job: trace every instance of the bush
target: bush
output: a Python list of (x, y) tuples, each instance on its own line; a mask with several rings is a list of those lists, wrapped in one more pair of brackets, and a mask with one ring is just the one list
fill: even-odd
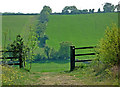
[(63, 42), (61, 43), (60, 44), (60, 48), (58, 52), (60, 52), (58, 54), (60, 59), (68, 59), (70, 56), (69, 52), (70, 54), (70, 45), (72, 45), (72, 43), (70, 42)]
[(101, 39), (99, 44), (98, 45), (96, 49), (97, 55), (97, 56), (101, 62), (107, 65), (113, 66), (118, 65), (118, 64), (120, 57), (118, 56), (120, 53), (119, 49), (120, 45), (119, 39), (120, 35), (118, 32), (118, 28), (117, 28), (116, 24), (112, 24), (112, 26), (108, 27), (107, 28), (105, 32), (104, 38)]

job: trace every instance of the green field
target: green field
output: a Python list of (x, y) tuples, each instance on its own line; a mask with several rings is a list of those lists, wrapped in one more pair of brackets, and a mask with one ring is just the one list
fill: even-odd
[[(2, 44), (3, 48), (5, 44), (6, 46), (9, 42), (10, 43), (15, 40), (16, 36), (16, 35), (20, 34), (26, 39), (28, 38), (26, 37), (28, 33), (29, 26), (32, 25), (34, 26), (36, 22), (36, 17), (38, 16), (35, 16), (31, 15), (33, 16), (19, 15), (20, 16), (16, 15), (11, 15), (13, 16), (9, 15), (10, 16), (2, 16)], [(5, 39), (6, 36), (6, 41)]]
[[(48, 35), (49, 39), (48, 41), (47, 39), (47, 45), (48, 45), (54, 48), (59, 49), (59, 43), (64, 41), (68, 41), (72, 43), (77, 47), (84, 46), (93, 46), (97, 44), (99, 40), (103, 37), (104, 33), (105, 30), (107, 26), (110, 26), (110, 24), (115, 23), (117, 24), (118, 18), (118, 14), (116, 13), (104, 13), (98, 14), (94, 13), (96, 14), (89, 14), (71, 15), (51, 15), (49, 18), (49, 20), (46, 31), (46, 35)], [(8, 43), (14, 40), (17, 34), (21, 34), (22, 36), (26, 38), (28, 32), (27, 32), (30, 25), (31, 24), (34, 26), (37, 22), (37, 16), (33, 16), (17, 15), (18, 16), (12, 15), (14, 16), (2, 16), (2, 41), (3, 45), (4, 43)], [(6, 42), (5, 41), (5, 35), (6, 37)]]
[(48, 61), (41, 63), (42, 62), (34, 63), (33, 62), (32, 67), (31, 71), (34, 72), (58, 72), (69, 71), (70, 69), (70, 65), (69, 61), (65, 60), (60, 60), (52, 61), (48, 60)]
[(59, 49), (59, 43), (64, 41), (68, 41), (73, 43), (73, 45), (77, 46), (75, 47), (88, 46), (92, 46), (96, 45), (103, 36), (106, 28), (108, 26), (110, 26), (110, 24), (115, 23), (117, 24), (118, 18), (118, 14), (116, 13), (104, 13), (98, 14), (100, 13), (96, 13), (92, 14), (88, 14), (72, 15), (51, 15), (49, 18), (48, 26), (47, 27), (46, 32), (47, 36), (48, 34), (49, 40), (47, 40), (47, 43), (48, 45), (57, 49)]

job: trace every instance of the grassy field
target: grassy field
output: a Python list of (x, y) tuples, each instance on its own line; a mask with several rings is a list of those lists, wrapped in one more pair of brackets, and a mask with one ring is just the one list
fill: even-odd
[(34, 72), (61, 72), (70, 70), (70, 65), (69, 61), (65, 60), (60, 60), (52, 61), (48, 60), (50, 61), (44, 61), (46, 62), (41, 61), (43, 62), (34, 63), (33, 62), (31, 71)]
[[(91, 14), (69, 15), (51, 15), (49, 18), (48, 27), (47, 25), (46, 34), (47, 36), (48, 34), (49, 40), (47, 40), (47, 45), (48, 45), (54, 48), (59, 49), (59, 43), (64, 41), (68, 41), (72, 43), (77, 47), (84, 46), (93, 46), (97, 44), (100, 39), (101, 38), (103, 37), (106, 27), (113, 23), (116, 23), (117, 25), (118, 14), (116, 13), (103, 13), (99, 14)], [(8, 43), (14, 40), (17, 34), (21, 34), (23, 36), (27, 39), (26, 37), (28, 32), (29, 27), (32, 23), (33, 27), (37, 22), (37, 16), (33, 16), (16, 15), (18, 16), (12, 15), (14, 16), (2, 16), (2, 41), (3, 45), (4, 43)], [(6, 42), (5, 41), (5, 35), (6, 37)]]
[[(70, 60), (57, 60), (53, 61), (49, 60), (45, 62), (41, 61), (43, 62), (33, 63), (32, 66), (31, 72), (61, 72), (70, 71)], [(90, 65), (88, 64), (87, 64), (80, 62), (82, 63), (78, 62), (80, 63), (75, 63), (76, 66), (86, 65)]]
[[(35, 16), (31, 15), (33, 16), (19, 15), (20, 16), (16, 15), (18, 16), (14, 15), (10, 16), (12, 15), (8, 16), (2, 16), (2, 44), (5, 44), (1, 46), (5, 47), (3, 46), (6, 45), (11, 42), (15, 40), (16, 36), (16, 35), (20, 34), (21, 35), (26, 39), (28, 38), (26, 37), (28, 33), (29, 26), (32, 25), (34, 26), (36, 22), (36, 17), (38, 16)], [(6, 36), (6, 40), (5, 38)]]
[(51, 15), (49, 18), (48, 26), (47, 27), (46, 32), (47, 36), (48, 34), (49, 40), (47, 40), (47, 44), (50, 46), (56, 48), (54, 49), (59, 49), (59, 43), (64, 41), (68, 41), (73, 43), (73, 45), (77, 46), (75, 47), (86, 46), (92, 46), (96, 45), (103, 36), (104, 34), (104, 30), (105, 32), (106, 27), (113, 23), (118, 23), (118, 14), (116, 13), (104, 13), (98, 14), (94, 13), (96, 14), (88, 14), (72, 15)]

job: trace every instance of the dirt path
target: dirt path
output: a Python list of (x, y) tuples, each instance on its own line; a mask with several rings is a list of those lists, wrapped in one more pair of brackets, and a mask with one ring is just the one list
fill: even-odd
[(36, 85), (83, 85), (83, 82), (79, 80), (80, 79), (73, 77), (75, 76), (69, 76), (65, 74), (60, 74), (56, 73), (58, 74), (51, 72), (44, 72), (46, 73), (42, 73), (41, 77), (37, 79), (37, 81)]

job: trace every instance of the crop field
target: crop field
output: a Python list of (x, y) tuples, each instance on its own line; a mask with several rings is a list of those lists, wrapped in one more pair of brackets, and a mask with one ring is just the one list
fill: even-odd
[(111, 25), (112, 23), (116, 23), (117, 25), (118, 18), (118, 14), (116, 13), (103, 13), (99, 14), (93, 13), (95, 14), (88, 14), (72, 15), (51, 15), (49, 18), (48, 26), (47, 27), (46, 32), (47, 36), (48, 34), (49, 40), (47, 40), (47, 44), (52, 47), (56, 49), (59, 49), (59, 43), (64, 41), (68, 41), (70, 42), (77, 47), (86, 46), (95, 46), (103, 36), (105, 31), (106, 27)]
[(2, 44), (4, 44), (3, 47), (9, 43), (14, 41), (16, 37), (16, 35), (21, 34), (19, 35), (23, 35), (21, 36), (28, 38), (25, 36), (29, 33), (27, 32), (28, 30), (30, 25), (34, 25), (36, 22), (36, 17), (32, 15), (33, 16), (18, 15), (20, 16), (11, 15), (13, 16), (10, 15), (8, 16), (2, 16)]

